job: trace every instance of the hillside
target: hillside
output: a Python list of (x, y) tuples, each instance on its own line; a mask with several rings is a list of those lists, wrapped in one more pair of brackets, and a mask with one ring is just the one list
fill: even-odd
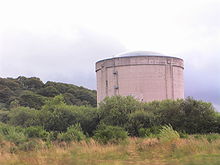
[(49, 81), (44, 83), (39, 79), (41, 78), (33, 77), (27, 78), (21, 76), (17, 78), (0, 78), (0, 109), (6, 109), (19, 106), (26, 106), (31, 108), (40, 109), (44, 105), (45, 101), (55, 96), (62, 94), (64, 97), (66, 103), (70, 105), (90, 105), (94, 107), (96, 106), (96, 91), (70, 84), (61, 83)]

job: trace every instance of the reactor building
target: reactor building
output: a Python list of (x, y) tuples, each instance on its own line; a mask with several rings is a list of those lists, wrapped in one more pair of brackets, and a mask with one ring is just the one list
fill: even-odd
[(175, 57), (165, 56), (161, 54), (153, 52), (143, 51), (139, 51), (135, 52), (122, 53), (112, 58), (101, 60), (96, 63), (97, 90), (97, 103), (101, 102), (105, 97), (118, 95), (125, 96), (132, 96), (140, 101), (147, 102), (155, 100), (176, 99), (180, 98), (184, 98), (184, 77), (183, 73), (184, 67), (183, 59)]

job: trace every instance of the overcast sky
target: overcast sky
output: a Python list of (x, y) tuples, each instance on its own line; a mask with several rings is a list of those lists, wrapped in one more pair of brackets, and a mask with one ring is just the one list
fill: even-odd
[(183, 58), (185, 62), (185, 96), (193, 96), (194, 98), (212, 102), (219, 111), (220, 109), (220, 0), (112, 0), (16, 0), (0, 0), (0, 77), (17, 77), (21, 75), (29, 77), (34, 76), (41, 78), (45, 82), (49, 80), (75, 84), (89, 88), (96, 89), (95, 66), (95, 61), (102, 59), (107, 58), (124, 51), (144, 50), (149, 51), (155, 51), (170, 56), (174, 56)]

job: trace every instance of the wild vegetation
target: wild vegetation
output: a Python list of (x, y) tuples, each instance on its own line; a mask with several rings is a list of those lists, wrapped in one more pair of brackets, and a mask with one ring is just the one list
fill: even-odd
[(21, 106), (25, 106), (36, 109), (41, 109), (45, 102), (51, 98), (58, 95), (62, 94), (65, 100), (66, 104), (71, 105), (90, 105), (94, 107), (96, 106), (96, 91), (87, 89), (83, 87), (79, 87), (71, 84), (60, 83), (54, 82), (49, 81), (44, 84), (39, 78), (35, 77), (27, 78), (21, 76), (15, 79), (11, 78), (0, 78), (0, 109), (7, 109), (16, 107)]
[[(20, 77), (16, 79), (1, 79), (0, 98), (1, 105), (0, 114), (0, 164), (109, 164), (125, 164), (129, 163), (140, 164), (145, 164), (151, 162), (151, 164), (172, 164), (185, 162), (181, 164), (195, 164), (203, 160), (213, 164), (219, 164), (220, 136), (220, 114), (216, 112), (211, 103), (196, 100), (189, 97), (185, 99), (175, 100), (154, 101), (146, 103), (140, 102), (132, 97), (128, 96), (127, 97), (117, 96), (107, 98), (96, 107), (95, 91), (90, 90), (72, 85), (52, 82), (42, 83), (38, 78), (28, 78)], [(59, 92), (50, 92), (55, 90)], [(46, 90), (50, 88), (54, 90)]]

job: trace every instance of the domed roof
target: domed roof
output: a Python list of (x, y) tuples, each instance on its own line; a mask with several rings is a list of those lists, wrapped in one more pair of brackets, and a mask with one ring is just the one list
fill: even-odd
[(113, 57), (122, 57), (137, 56), (163, 56), (165, 55), (156, 52), (146, 51), (134, 51), (130, 52), (124, 52), (116, 55)]

